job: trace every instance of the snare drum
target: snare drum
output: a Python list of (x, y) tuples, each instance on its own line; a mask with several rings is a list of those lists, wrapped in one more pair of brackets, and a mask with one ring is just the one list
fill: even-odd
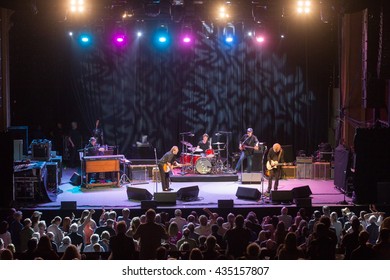
[(209, 158), (213, 158), (215, 156), (214, 151), (213, 149), (207, 149), (206, 152), (206, 157)]
[(196, 163), (196, 171), (201, 174), (205, 174), (210, 173), (211, 169), (212, 169), (212, 165), (210, 161), (206, 158), (199, 158)]

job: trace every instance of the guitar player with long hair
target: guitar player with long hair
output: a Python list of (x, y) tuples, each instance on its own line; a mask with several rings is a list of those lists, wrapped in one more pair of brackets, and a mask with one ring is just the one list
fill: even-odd
[(165, 153), (159, 161), (158, 166), (160, 174), (162, 186), (163, 191), (168, 191), (173, 190), (169, 188), (169, 181), (170, 171), (171, 171), (173, 167), (178, 165), (176, 161), (175, 160), (179, 150), (177, 146), (173, 146), (170, 150), (169, 152)]
[(279, 180), (281, 176), (281, 165), (284, 165), (284, 153), (282, 148), (280, 144), (279, 143), (275, 143), (269, 150), (267, 156), (267, 161), (266, 165), (269, 172), (268, 185), (267, 194), (269, 194), (272, 188), (272, 183), (273, 179), (275, 180), (274, 185), (275, 192), (278, 188)]
[(252, 160), (254, 152), (254, 150), (258, 150), (259, 148), (259, 142), (257, 137), (253, 134), (253, 129), (248, 127), (246, 135), (245, 133), (241, 138), (240, 141), (239, 149), (241, 150), (241, 154), (239, 159), (236, 165), (235, 171), (236, 173), (240, 171), (241, 166), (243, 163), (244, 159), (247, 159), (247, 172), (251, 174), (252, 168)]

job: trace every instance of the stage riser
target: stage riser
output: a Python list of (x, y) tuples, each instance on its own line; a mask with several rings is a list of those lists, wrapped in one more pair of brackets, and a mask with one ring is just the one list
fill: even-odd
[(174, 175), (176, 176), (171, 176), (171, 181), (174, 182), (234, 182), (238, 181), (238, 176), (236, 175), (206, 175), (208, 176), (202, 175), (198, 175), (190, 176), (188, 175), (184, 176), (180, 176)]

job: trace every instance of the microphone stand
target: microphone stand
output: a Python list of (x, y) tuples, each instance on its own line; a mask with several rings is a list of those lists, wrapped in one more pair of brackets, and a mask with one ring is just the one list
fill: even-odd
[[(157, 157), (156, 148), (154, 148), (155, 162), (156, 165), (158, 169), (158, 174), (160, 174), (160, 171), (158, 167)], [(156, 175), (155, 186), (155, 192), (159, 191), (158, 190), (158, 175)]]

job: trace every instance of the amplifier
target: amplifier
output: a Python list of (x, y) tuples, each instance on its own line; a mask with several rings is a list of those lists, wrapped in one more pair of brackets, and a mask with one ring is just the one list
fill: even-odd
[(50, 140), (44, 139), (34, 139), (31, 143), (32, 156), (32, 160), (44, 161), (48, 161), (49, 160), (51, 156), (51, 152), (52, 144)]
[(14, 183), (15, 199), (18, 200), (33, 200), (35, 199), (35, 195), (38, 191), (40, 187), (41, 181), (36, 177), (25, 177), (21, 178), (15, 177), (14, 179)]
[(312, 157), (298, 157), (297, 155), (296, 160), (297, 165), (299, 163), (312, 163), (313, 161)]
[(51, 157), (49, 161), (50, 162), (57, 163), (58, 179), (57, 177), (58, 181), (58, 185), (62, 184), (61, 183), (62, 177), (62, 169), (63, 171), (62, 164), (62, 156), (54, 156), (56, 157)]
[(56, 162), (47, 162), (46, 165), (47, 172), (46, 181), (46, 185), (47, 191), (54, 192), (58, 192), (58, 167)]

